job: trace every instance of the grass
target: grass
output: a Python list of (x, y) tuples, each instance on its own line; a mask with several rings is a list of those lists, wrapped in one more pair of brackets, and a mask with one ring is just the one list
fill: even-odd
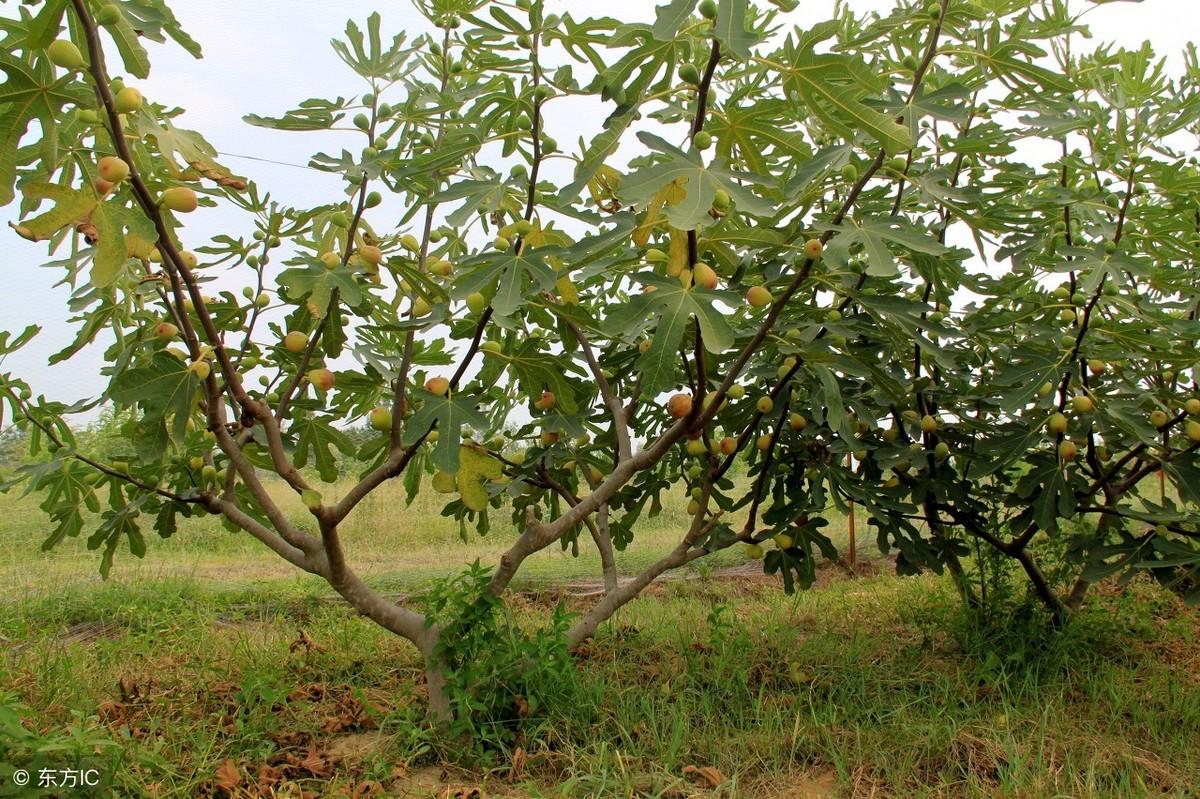
[[(1200, 615), (1145, 581), (1099, 591), (1084, 613), (1058, 636), (985, 637), (964, 615), (947, 581), (934, 575), (899, 579), (886, 571), (852, 579), (826, 568), (813, 590), (788, 597), (771, 578), (724, 578), (708, 569), (693, 570), (693, 579), (659, 584), (617, 616), (551, 680), (530, 672), (521, 686), (524, 718), (487, 757), (470, 757), (432, 736), (423, 723), (420, 664), (409, 646), (347, 611), (317, 579), (299, 576), (253, 542), (226, 532), (211, 519), (196, 520), (168, 541), (153, 541), (145, 562), (120, 557), (109, 582), (95, 576), (98, 555), (73, 540), (50, 554), (37, 551), (45, 525), (28, 501), (7, 500), (0, 518), (0, 579), (17, 588), (0, 600), (0, 764), (38, 745), (52, 745), (57, 762), (79, 756), (104, 767), (120, 796), (176, 797), (238, 795), (259, 787), (276, 796), (468, 796), (454, 790), (480, 786), (491, 796), (576, 797), (834, 797), (1087, 797), (1194, 796), (1200, 775)], [(513, 534), (498, 524), (489, 538), (462, 543), (453, 524), (422, 498), (406, 510), (398, 495), (384, 495), (357, 515), (346, 533), (353, 559), (372, 583), (392, 591), (419, 591), (477, 558), (492, 563)], [(586, 602), (554, 587), (597, 576), (599, 565), (583, 545), (581, 557), (553, 551), (537, 556), (508, 605), (515, 625), (533, 631), (558, 601), (577, 611)], [(638, 541), (619, 557), (622, 571), (632, 571), (672, 545), (686, 518), (674, 505), (638, 529)], [(5, 708), (22, 718), (32, 740), (5, 743)]]

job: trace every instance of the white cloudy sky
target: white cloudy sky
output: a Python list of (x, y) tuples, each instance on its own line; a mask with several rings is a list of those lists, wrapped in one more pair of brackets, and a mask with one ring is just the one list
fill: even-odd
[[(199, 130), (226, 156), (223, 160), (236, 171), (250, 176), (285, 204), (297, 206), (326, 202), (340, 191), (339, 178), (315, 171), (234, 157), (255, 156), (301, 165), (318, 149), (334, 151), (343, 144), (336, 135), (292, 134), (255, 128), (240, 121), (244, 113), (278, 114), (303, 98), (357, 94), (365, 90), (327, 46), (347, 18), (363, 19), (374, 10), (381, 11), (385, 31), (425, 31), (423, 21), (406, 0), (340, 0), (336, 4), (315, 0), (192, 0), (171, 3), (186, 29), (202, 44), (206, 57), (197, 63), (176, 47), (151, 45), (152, 75), (140, 84), (148, 97), (188, 108), (183, 126)], [(67, 287), (53, 287), (61, 273), (39, 267), (46, 259), (44, 248), (24, 241), (3, 229), (0, 234), (0, 329), (19, 330), (33, 322), (45, 328), (37, 342), (0, 365), (30, 380), (36, 391), (67, 401), (98, 393), (107, 382), (99, 376), (100, 352), (90, 352), (68, 363), (50, 368), (46, 357), (69, 342), (74, 333), (66, 323)], [(1197, 0), (1145, 0), (1141, 2), (1114, 2), (1092, 8), (1086, 19), (1097, 38), (1133, 47), (1147, 39), (1178, 66), (1179, 55), (1197, 28)], [(194, 247), (207, 235), (224, 230), (239, 236), (250, 233), (246, 219), (219, 208), (195, 213), (183, 240)], [(598, 12), (627, 19), (652, 17), (653, 3), (648, 0), (608, 0), (604, 3), (551, 1), (551, 10), (572, 10), (578, 17), (598, 6)], [(550, 130), (566, 149), (579, 136), (596, 130), (601, 117), (586, 119), (575, 115)], [(802, 0), (794, 21), (805, 26), (829, 16), (834, 0)], [(849, 0), (855, 10), (885, 10), (894, 6), (892, 0)], [(16, 205), (0, 209), (0, 223), (15, 219)], [(0, 16), (16, 12), (5, 3)], [(361, 140), (344, 140), (358, 149)]]

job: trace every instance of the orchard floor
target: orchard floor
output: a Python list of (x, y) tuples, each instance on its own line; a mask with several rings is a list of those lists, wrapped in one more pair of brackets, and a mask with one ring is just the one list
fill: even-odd
[[(1065, 632), (1053, 637), (983, 632), (968, 621), (946, 580), (933, 576), (899, 579), (869, 546), (859, 577), (830, 564), (813, 589), (791, 596), (727, 552), (720, 563), (654, 586), (573, 654), (562, 684), (542, 686), (542, 701), (518, 700), (524, 717), (517, 734), (493, 736), (502, 746), (468, 757), (424, 727), (421, 668), (410, 647), (349, 612), (315, 579), (295, 575), (270, 554), (202, 519), (167, 541), (152, 541), (145, 562), (120, 557), (107, 583), (94, 575), (99, 556), (73, 540), (50, 554), (37, 551), (47, 527), (28, 500), (0, 497), (0, 766), (29, 764), (29, 750), (43, 747), (42, 761), (58, 765), (82, 756), (112, 778), (121, 797), (791, 797), (1195, 797), (1200, 783), (1200, 614), (1146, 581), (1100, 588)], [(416, 593), (478, 557), (487, 565), (504, 546), (507, 530), (465, 544), (434, 506), (383, 497), (347, 531), (353, 560), (376, 586), (393, 593)], [(540, 554), (509, 603), (514, 621), (532, 631), (558, 604), (577, 610), (598, 568), (592, 556)], [(627, 574), (669, 547), (685, 518), (676, 507), (646, 524), (619, 563)]]

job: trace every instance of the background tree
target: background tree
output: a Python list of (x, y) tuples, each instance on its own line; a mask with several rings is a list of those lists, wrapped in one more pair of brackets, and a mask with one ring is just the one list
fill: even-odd
[[(106, 574), (122, 541), (143, 555), (142, 519), (168, 537), (181, 517), (214, 512), (301, 569), (322, 577), (360, 613), (415, 644), (427, 659), (431, 711), (446, 720), (473, 641), (530, 554), (589, 536), (603, 560), (605, 593), (581, 615), (550, 621), (555, 641), (578, 644), (659, 575), (740, 542), (789, 588), (811, 584), (818, 556), (835, 557), (824, 516), (856, 501), (903, 572), (949, 569), (968, 602), (976, 595), (962, 560), (978, 545), (1015, 559), (1061, 624), (1098, 577), (1143, 568), (1169, 583), (1196, 586), (1200, 426), (1196, 381), (1200, 179), (1184, 153), (1195, 143), (1197, 67), (1172, 80), (1148, 49), (1072, 51), (1082, 28), (1065, 3), (1015, 0), (900, 2), (891, 14), (784, 25), (778, 9), (732, 0), (672, 0), (647, 24), (552, 13), (542, 3), (418, 2), (441, 36), (385, 38), (376, 14), (333, 45), (367, 90), (354, 98), (310, 99), (279, 117), (248, 116), (250, 123), (296, 132), (351, 127), (363, 135), (361, 151), (314, 155), (313, 166), (344, 176), (346, 195), (310, 209), (284, 207), (220, 165), (204, 138), (175, 124), (180, 111), (144, 98), (132, 82), (150, 69), (139, 36), (199, 50), (162, 3), (50, 0), (5, 29), (0, 200), (22, 196), (17, 235), (63, 249), (80, 335), (62, 358), (103, 337), (112, 378), (104, 400), (135, 413), (129, 458), (105, 459), (80, 447), (66, 420), (81, 408), (36, 397), (17, 376), (0, 375), (0, 393), (34, 451), (54, 456), (22, 469), (18, 481), (45, 494), (55, 542), (85, 531), (85, 509), (100, 513), (91, 538)], [(483, 535), (510, 513), (517, 534), (498, 564), (472, 570), (422, 610), (386, 599), (361, 580), (345, 557), (340, 527), (371, 491), (392, 479), (448, 494), (446, 512)], [(630, 580), (618, 583), (613, 558), (667, 491), (689, 491), (692, 520), (675, 548)], [(546, 118), (582, 96), (606, 103), (606, 123), (568, 156), (545, 131)], [(244, 209), (254, 233), (188, 243), (186, 214), (220, 202)], [(1063, 592), (1038, 563), (1040, 537), (1065, 543), (1078, 579)], [(280, 478), (309, 508), (311, 525), (293, 525), (266, 488), (265, 477)], [(338, 498), (321, 491), (349, 454), (370, 465)], [(563, 187), (541, 179), (548, 160), (570, 159), (574, 179)], [(385, 190), (401, 195), (408, 209), (398, 222), (375, 212)], [(366, 418), (379, 435), (356, 448), (344, 430)], [(748, 457), (749, 490), (730, 480), (730, 466)], [(28, 343), (32, 330), (0, 340), (0, 355)], [(114, 77), (105, 58), (119, 58), (131, 81)], [(517, 420), (511, 442), (495, 435)]]

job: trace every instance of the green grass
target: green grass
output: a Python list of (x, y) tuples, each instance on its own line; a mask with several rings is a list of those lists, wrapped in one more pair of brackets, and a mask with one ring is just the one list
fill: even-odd
[[(963, 615), (947, 581), (934, 576), (846, 578), (839, 569), (825, 569), (815, 589), (789, 598), (769, 579), (725, 579), (694, 569), (694, 579), (657, 585), (602, 628), (555, 684), (525, 684), (538, 703), (505, 748), (482, 760), (437, 740), (423, 725), (420, 664), (409, 646), (352, 614), (316, 579), (299, 576), (255, 543), (225, 532), (213, 520), (198, 520), (169, 541), (153, 541), (145, 562), (120, 557), (110, 581), (95, 575), (98, 556), (76, 541), (48, 554), (36, 550), (46, 527), (28, 502), (7, 502), (0, 520), (1, 580), (18, 588), (0, 600), (0, 718), (12, 706), (42, 742), (65, 746), (58, 758), (79, 751), (115, 776), (120, 796), (191, 797), (212, 790), (222, 763), (232, 760), (244, 782), (272, 786), (279, 796), (299, 796), (301, 787), (326, 795), (382, 795), (444, 796), (448, 787), (483, 785), (489, 796), (966, 797), (1193, 796), (1200, 779), (1200, 616), (1145, 581), (1121, 590), (1102, 590), (1063, 634), (987, 644)], [(389, 590), (415, 591), (477, 558), (492, 563), (513, 533), (497, 524), (490, 538), (463, 543), (433, 503), (420, 499), (410, 510), (393, 494), (362, 509), (346, 532), (352, 558), (373, 583)], [(562, 595), (549, 586), (597, 576), (599, 565), (586, 551), (579, 559), (557, 551), (537, 556), (509, 606), (516, 624), (533, 631)], [(639, 529), (638, 541), (620, 556), (622, 571), (634, 570), (673, 544), (687, 518), (673, 506)], [(723, 782), (713, 791), (700, 786), (690, 768), (715, 768)], [(577, 610), (588, 600), (566, 597), (567, 608)]]

